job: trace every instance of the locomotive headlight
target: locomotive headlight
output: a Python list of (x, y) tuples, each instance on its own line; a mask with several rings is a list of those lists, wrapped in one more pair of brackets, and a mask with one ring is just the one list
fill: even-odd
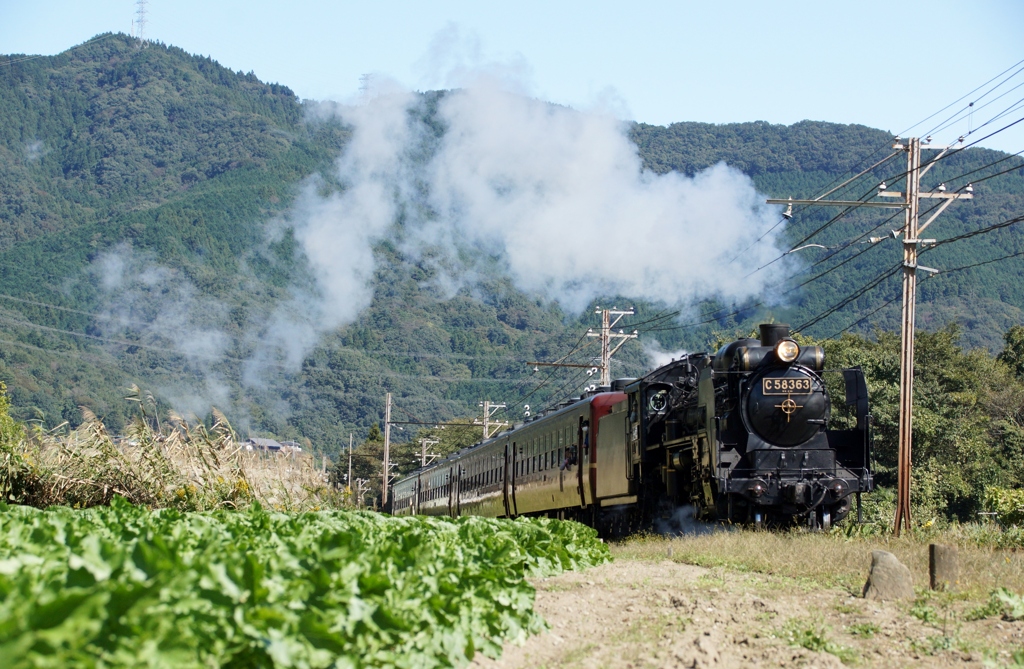
[(783, 339), (776, 344), (775, 349), (775, 354), (780, 361), (787, 363), (793, 362), (798, 356), (800, 352), (799, 345), (794, 341), (790, 339)]

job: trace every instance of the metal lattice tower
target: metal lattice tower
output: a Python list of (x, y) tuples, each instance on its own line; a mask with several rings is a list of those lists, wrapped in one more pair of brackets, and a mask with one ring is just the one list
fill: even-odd
[(147, 0), (136, 0), (136, 16), (133, 22), (134, 36), (141, 42), (145, 40), (146, 10)]

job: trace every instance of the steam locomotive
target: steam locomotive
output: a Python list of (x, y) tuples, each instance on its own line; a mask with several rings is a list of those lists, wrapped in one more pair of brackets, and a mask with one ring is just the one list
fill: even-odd
[[(760, 339), (738, 339), (713, 354), (688, 354), (637, 379), (621, 379), (414, 472), (393, 484), (390, 509), (393, 514), (476, 515), (499, 517), (540, 516), (575, 519), (597, 528), (603, 536), (617, 536), (671, 521), (682, 508), (690, 508), (696, 518), (762, 526), (801, 523), (824, 530), (850, 513), (854, 499), (860, 514), (860, 495), (873, 487), (870, 463), (872, 436), (866, 381), (860, 368), (826, 370), (823, 348), (798, 345), (785, 325), (760, 325)], [(834, 407), (825, 383), (829, 374), (835, 389), (845, 389), (844, 405), (838, 406), (845, 429), (829, 429)]]

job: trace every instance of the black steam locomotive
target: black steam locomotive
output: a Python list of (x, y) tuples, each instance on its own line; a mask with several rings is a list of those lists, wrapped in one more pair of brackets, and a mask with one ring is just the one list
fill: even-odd
[(725, 345), (715, 354), (688, 354), (639, 378), (619, 380), (420, 470), (394, 483), (390, 509), (395, 514), (515, 516), (526, 515), (577, 519), (595, 527), (605, 536), (620, 535), (670, 520), (683, 508), (691, 508), (695, 517), (756, 525), (806, 523), (809, 527), (826, 529), (849, 513), (854, 499), (859, 506), (861, 493), (872, 490), (870, 417), (865, 379), (860, 369), (828, 370), (845, 388), (844, 429), (829, 429), (833, 408), (827, 389), (823, 349), (815, 346), (802, 347), (790, 337), (787, 325), (761, 325), (761, 339), (741, 339)]

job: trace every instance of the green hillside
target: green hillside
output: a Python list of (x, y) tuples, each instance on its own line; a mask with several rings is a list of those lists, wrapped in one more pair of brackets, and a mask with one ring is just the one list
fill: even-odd
[[(47, 426), (80, 422), (80, 406), (88, 406), (118, 431), (132, 408), (123, 399), (130, 383), (152, 392), (159, 410), (212, 397), (242, 432), (307, 439), (330, 453), (381, 419), (384, 392), (394, 392), (402, 421), (428, 421), (473, 415), (480, 400), (507, 401), (517, 418), (526, 402), (537, 408), (583, 386), (585, 371), (533, 373), (523, 361), (555, 359), (572, 350), (584, 328), (595, 326), (589, 309), (579, 317), (517, 289), (497, 266), (473, 288), (444, 295), (429, 282), (436, 268), (388, 243), (377, 245), (373, 302), (354, 324), (327, 333), (295, 374), (277, 373), (247, 384), (245, 363), (259, 343), (253, 334), (294, 287), (310, 281), (289, 231), (267, 240), (267, 224), (282, 219), (310, 176), (323, 174), (330, 189), (331, 167), (350, 135), (337, 121), (311, 120), (310, 107), (285, 88), (162, 44), (139, 45), (125, 35), (108, 35), (55, 57), (0, 59), (0, 377), (10, 388), (14, 416)], [(722, 161), (743, 170), (769, 196), (810, 197), (882, 156), (890, 137), (885, 131), (805, 121), (794, 125), (680, 123), (665, 127), (636, 124), (631, 133), (647, 169), (691, 174)], [(769, 317), (799, 325), (895, 264), (899, 245), (892, 242), (800, 252), (805, 264), (829, 258), (785, 284), (765, 287), (772, 300), (734, 315), (736, 305), (707, 302), (681, 320), (710, 322), (683, 329), (662, 321), (652, 333), (667, 347), (705, 348), (720, 332), (730, 335)], [(1024, 264), (1006, 261), (922, 282), (920, 324), (931, 329), (958, 320), (967, 344), (999, 349), (1007, 327), (1024, 320)], [(1024, 175), (1019, 171), (977, 185), (977, 200), (955, 204), (934, 224), (934, 236), (941, 239), (1002, 221), (1024, 210)], [(1019, 251), (1023, 237), (1014, 227), (934, 250), (925, 265), (955, 267)], [(899, 293), (894, 277), (807, 332), (818, 338), (842, 330)], [(813, 238), (819, 244), (837, 247), (885, 221), (876, 211), (851, 214)], [(973, 170), (1003, 156), (996, 152), (972, 148), (939, 163), (928, 176), (928, 187)], [(126, 285), (146, 284), (151, 290), (132, 294), (131, 309), (111, 311), (105, 296), (112, 259), (127, 259), (114, 278)], [(802, 211), (784, 228), (784, 238), (795, 244), (837, 211)], [(616, 375), (637, 375), (647, 366), (640, 344), (630, 343), (617, 358)], [(626, 296), (607, 296), (618, 304), (637, 304), (637, 323), (680, 305), (635, 303)], [(894, 328), (898, 317), (898, 301), (856, 327)], [(220, 329), (228, 343), (204, 358), (201, 334)], [(863, 250), (863, 254), (804, 287), (797, 284)], [(901, 172), (899, 159), (876, 170), (878, 180)], [(195, 355), (182, 355), (183, 343), (195, 343)], [(737, 253), (755, 240), (736, 240)]]

